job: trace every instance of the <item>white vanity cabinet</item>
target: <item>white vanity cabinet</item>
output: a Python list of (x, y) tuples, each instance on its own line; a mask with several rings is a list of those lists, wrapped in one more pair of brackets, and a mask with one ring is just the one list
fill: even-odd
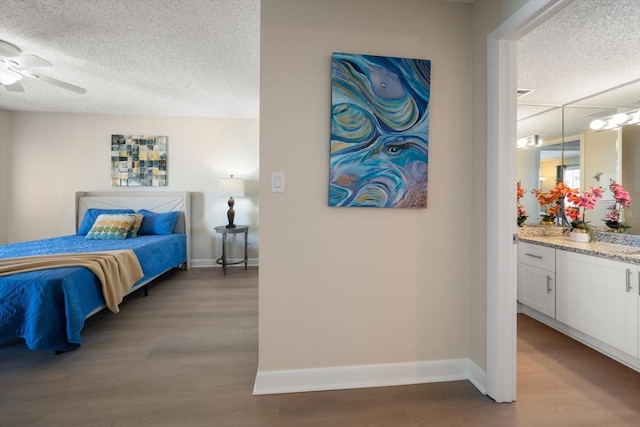
[(518, 301), (522, 304), (548, 316), (554, 318), (556, 313), (555, 268), (556, 261), (554, 248), (522, 242), (518, 243)]
[(639, 311), (638, 265), (625, 263), (557, 249), (556, 254), (556, 309), (555, 316), (558, 321), (632, 356), (638, 357)]

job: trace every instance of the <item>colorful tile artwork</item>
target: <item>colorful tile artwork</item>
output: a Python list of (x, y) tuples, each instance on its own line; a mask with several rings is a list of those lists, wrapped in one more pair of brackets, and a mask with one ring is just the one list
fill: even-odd
[(332, 58), (332, 88), (329, 205), (340, 207), (368, 207), (423, 208), (427, 206), (430, 82), (431, 60), (424, 60), (340, 53), (333, 53)]
[(111, 135), (111, 176), (112, 186), (167, 186), (167, 136), (119, 135)]

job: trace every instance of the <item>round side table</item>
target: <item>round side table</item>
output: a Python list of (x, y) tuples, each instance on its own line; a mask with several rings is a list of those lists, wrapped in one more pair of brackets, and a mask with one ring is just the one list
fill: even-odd
[[(221, 226), (215, 227), (215, 232), (222, 235), (222, 256), (216, 260), (216, 264), (222, 265), (224, 275), (226, 275), (226, 269), (228, 265), (234, 265), (244, 263), (245, 270), (247, 269), (248, 259), (247, 255), (248, 237), (248, 226), (242, 225), (236, 225), (235, 228), (227, 228), (227, 226)], [(227, 262), (226, 248), (227, 234), (244, 234), (244, 259), (236, 262)]]

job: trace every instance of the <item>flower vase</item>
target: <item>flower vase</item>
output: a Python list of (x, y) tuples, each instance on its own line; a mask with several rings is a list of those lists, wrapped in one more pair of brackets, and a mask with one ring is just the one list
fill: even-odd
[(555, 217), (554, 217), (550, 215), (543, 215), (539, 223), (542, 225), (555, 225)]
[(590, 234), (587, 232), (583, 232), (571, 231), (569, 235), (570, 240), (574, 242), (585, 243), (591, 242), (590, 241)]
[(627, 234), (628, 232), (628, 228), (630, 228), (630, 226), (626, 225), (626, 224), (611, 220), (607, 220), (605, 223), (608, 228), (608, 230), (607, 231), (615, 233), (622, 233)]

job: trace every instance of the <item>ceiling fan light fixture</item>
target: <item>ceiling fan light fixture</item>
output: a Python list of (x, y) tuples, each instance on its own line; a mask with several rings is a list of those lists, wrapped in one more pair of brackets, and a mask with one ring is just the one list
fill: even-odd
[(3, 40), (0, 40), (0, 86), (5, 86), (6, 91), (15, 92), (24, 92), (24, 88), (17, 82), (24, 78), (32, 78), (51, 85), (80, 94), (86, 93), (86, 89), (48, 76), (47, 75), (33, 72), (27, 68), (38, 67), (52, 66), (52, 64), (36, 55), (21, 55), (21, 50), (15, 46)]
[(6, 86), (11, 85), (22, 79), (22, 75), (16, 72), (9, 69), (1, 69), (0, 67), (0, 84)]

